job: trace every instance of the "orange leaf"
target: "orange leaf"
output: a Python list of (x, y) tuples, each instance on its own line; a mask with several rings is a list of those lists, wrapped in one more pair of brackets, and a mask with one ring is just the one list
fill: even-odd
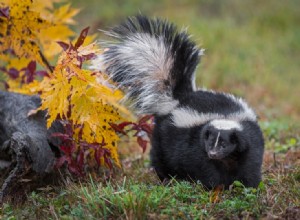
[(219, 185), (217, 186), (213, 189), (212, 194), (210, 197), (210, 202), (212, 203), (216, 203), (220, 201), (220, 197), (219, 196), (223, 190), (224, 186), (223, 185)]

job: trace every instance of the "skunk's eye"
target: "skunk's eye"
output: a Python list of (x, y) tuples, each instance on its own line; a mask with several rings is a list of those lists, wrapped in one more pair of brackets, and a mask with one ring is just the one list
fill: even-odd
[(205, 133), (205, 135), (204, 135), (206, 140), (208, 140), (210, 135), (210, 131), (208, 129)]
[(239, 141), (238, 140), (236, 133), (232, 133), (230, 136), (230, 143), (235, 144)]
[(220, 146), (222, 149), (226, 148), (226, 143), (224, 141), (220, 141)]

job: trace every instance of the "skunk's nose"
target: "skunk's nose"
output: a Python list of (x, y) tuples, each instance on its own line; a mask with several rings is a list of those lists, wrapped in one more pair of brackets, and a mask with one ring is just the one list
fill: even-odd
[(214, 159), (216, 159), (218, 156), (216, 151), (209, 151), (208, 154), (209, 158)]

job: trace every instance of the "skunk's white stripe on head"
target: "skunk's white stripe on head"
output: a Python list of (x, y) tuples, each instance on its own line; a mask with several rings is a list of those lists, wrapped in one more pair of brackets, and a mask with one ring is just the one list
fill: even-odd
[(257, 119), (257, 117), (254, 111), (249, 106), (246, 101), (245, 102), (242, 98), (234, 96), (234, 95), (229, 93), (217, 92), (213, 90), (209, 90), (205, 88), (201, 88), (200, 90), (214, 94), (221, 94), (230, 99), (238, 106), (240, 107), (240, 111), (233, 114), (232, 113), (232, 117), (237, 117), (238, 120), (247, 120), (256, 121)]
[(211, 113), (204, 114), (206, 113), (200, 113), (193, 109), (189, 108), (177, 108), (171, 112), (172, 114), (172, 118), (173, 124), (177, 127), (186, 127), (186, 128), (195, 126), (203, 124), (213, 119), (221, 117), (217, 114)]
[(236, 121), (225, 119), (218, 119), (216, 120), (212, 120), (209, 124), (216, 128), (216, 129), (221, 130), (230, 130), (234, 129), (238, 130), (242, 130), (242, 125)]
[[(248, 120), (249, 121), (256, 121), (256, 117), (253, 111), (252, 111), (254, 115), (250, 114), (248, 114), (247, 110), (246, 112), (242, 111), (236, 112), (226, 115), (224, 115), (216, 113), (202, 113), (190, 108), (185, 107), (185, 108), (182, 107), (174, 109), (171, 113), (171, 119), (173, 123), (176, 127), (184, 128), (188, 128), (204, 124), (210, 121), (217, 120), (217, 122), (223, 123), (225, 129), (225, 120), (228, 121), (239, 122)], [(233, 124), (230, 125), (233, 126)]]

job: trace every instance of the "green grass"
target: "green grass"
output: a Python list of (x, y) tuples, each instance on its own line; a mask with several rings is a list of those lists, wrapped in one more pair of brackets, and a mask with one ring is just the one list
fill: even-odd
[(190, 219), (223, 218), (233, 219), (240, 218), (259, 218), (269, 216), (285, 217), (290, 213), (286, 210), (295, 209), (300, 206), (300, 168), (296, 168), (290, 169), (288, 173), (279, 171), (267, 171), (263, 181), (257, 189), (243, 187), (241, 183), (235, 182), (230, 190), (224, 191), (219, 195), (219, 199), (216, 203), (210, 202), (213, 197), (213, 192), (204, 190), (201, 184), (185, 182), (178, 182), (174, 180), (166, 186), (157, 183), (153, 177), (149, 177), (150, 174), (145, 175), (145, 169), (141, 168), (134, 174), (144, 175), (144, 182), (137, 181), (133, 178), (123, 177), (118, 180), (104, 183), (93, 180), (86, 181), (80, 184), (73, 183), (62, 189), (54, 189), (49, 192), (31, 193), (26, 204), (18, 207), (5, 203), (0, 213), (4, 219), (116, 219)]
[(115, 170), (113, 178), (105, 182), (101, 177), (88, 177), (79, 181), (69, 181), (69, 177), (65, 177), (64, 184), (59, 186), (51, 186), (40, 188), (33, 192), (29, 192), (27, 201), (23, 203), (5, 203), (0, 211), (0, 218), (7, 219), (220, 219), (229, 219), (286, 218), (295, 219), (300, 213), (300, 141), (299, 130), (290, 127), (286, 124), (274, 121), (270, 123), (266, 122), (261, 124), (266, 140), (266, 149), (263, 167), (263, 180), (257, 189), (244, 187), (241, 183), (236, 182), (227, 190), (221, 192), (216, 199), (213, 191), (205, 190), (200, 183), (193, 183), (173, 180), (166, 185), (161, 184), (154, 173), (149, 168), (149, 161), (147, 155), (141, 159), (129, 159), (127, 154), (125, 170)]
[[(28, 199), (24, 204), (5, 203), (0, 210), (0, 219), (190, 219), (285, 218), (296, 219), (296, 215), (300, 213), (300, 108), (299, 96), (300, 92), (300, 61), (300, 3), (296, 0), (288, 0), (284, 1), (236, 0), (219, 1), (215, 0), (187, 0), (141, 1), (137, 0), (121, 1), (88, 0), (84, 1), (74, 0), (73, 5), (83, 8), (77, 19), (79, 24), (75, 27), (78, 32), (86, 26), (91, 26), (94, 33), (98, 28), (105, 29), (120, 22), (124, 17), (141, 13), (151, 16), (162, 17), (174, 22), (180, 27), (187, 27), (196, 42), (207, 50), (198, 69), (197, 85), (213, 89), (229, 92), (242, 96), (253, 106), (260, 116), (266, 142), (266, 149), (263, 167), (263, 181), (258, 189), (245, 188), (236, 182), (230, 190), (222, 192), (217, 203), (212, 203), (213, 192), (204, 190), (200, 184), (173, 181), (167, 186), (160, 184), (155, 175), (147, 169), (148, 159), (133, 162), (130, 167), (116, 173), (114, 178), (107, 182), (93, 178), (67, 184), (29, 192)], [(121, 155), (128, 159), (129, 155)]]

